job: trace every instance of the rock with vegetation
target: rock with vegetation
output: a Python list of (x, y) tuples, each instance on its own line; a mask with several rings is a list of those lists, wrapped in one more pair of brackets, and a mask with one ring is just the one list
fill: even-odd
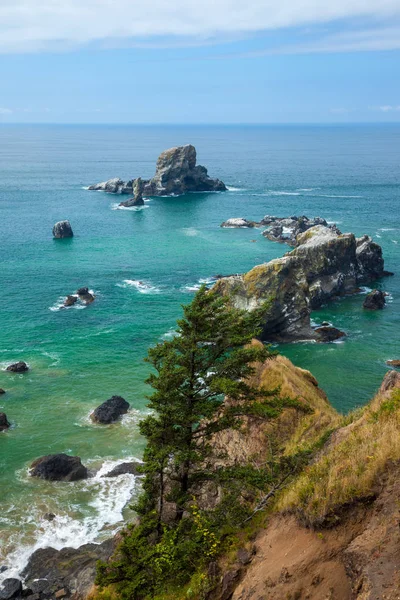
[(264, 306), (264, 326), (261, 339), (268, 340), (277, 340), (315, 339), (316, 335), (310, 323), (311, 310), (318, 308), (333, 298), (358, 291), (360, 285), (370, 282), (384, 275), (384, 264), (381, 247), (366, 236), (358, 239), (352, 234), (339, 234), (334, 230), (321, 225), (317, 225), (298, 235), (296, 248), (282, 257), (257, 266), (244, 275), (233, 276), (220, 279), (215, 285), (214, 290), (230, 299), (233, 306), (251, 311)]
[(144, 184), (143, 180), (139, 176), (134, 182), (133, 187), (133, 191), (134, 197), (120, 203), (119, 206), (126, 207), (144, 206), (143, 193), (144, 188)]
[(69, 238), (73, 237), (73, 233), (71, 225), (69, 221), (70, 220), (64, 220), (56, 223), (53, 228), (53, 237), (57, 239), (68, 238)]
[(370, 310), (378, 310), (383, 309), (386, 303), (385, 296), (386, 294), (380, 290), (375, 289), (368, 293), (363, 303), (363, 308)]
[(8, 421), (6, 414), (2, 412), (0, 412), (0, 432), (6, 430), (11, 426), (9, 422)]
[(17, 362), (12, 364), (8, 366), (7, 367), (6, 369), (8, 372), (21, 373), (27, 372), (29, 369), (28, 364), (23, 361), (19, 361)]
[(80, 457), (70, 456), (62, 453), (60, 454), (56, 454), (44, 456), (37, 459), (30, 465), (30, 476), (52, 481), (75, 481), (88, 478), (88, 473), (87, 469), (81, 462)]
[[(143, 181), (143, 188), (142, 193), (148, 196), (181, 195), (190, 192), (224, 191), (227, 189), (224, 183), (218, 179), (209, 178), (206, 168), (200, 165), (196, 165), (196, 148), (191, 145), (185, 145), (166, 150), (159, 155), (156, 165), (156, 172), (153, 178)], [(98, 190), (113, 193), (132, 194), (136, 183), (135, 179), (125, 182), (118, 178), (90, 186), (88, 190)]]
[(113, 396), (107, 400), (94, 410), (94, 411), (90, 416), (93, 421), (97, 423), (104, 424), (110, 424), (117, 421), (122, 415), (127, 413), (129, 409), (130, 405), (125, 399), (120, 396)]

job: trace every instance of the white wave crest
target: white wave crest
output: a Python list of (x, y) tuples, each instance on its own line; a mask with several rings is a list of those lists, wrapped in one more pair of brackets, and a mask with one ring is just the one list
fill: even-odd
[[(51, 521), (43, 520), (43, 502), (40, 509), (32, 507), (24, 523), (36, 523), (35, 539), (29, 543), (18, 543), (18, 537), (12, 541), (14, 547), (1, 563), (9, 568), (4, 572), (0, 574), (0, 582), (7, 578), (18, 576), (26, 565), (32, 553), (41, 548), (51, 547), (59, 550), (65, 547), (77, 548), (83, 544), (102, 541), (106, 537), (112, 536), (123, 524), (123, 511), (131, 499), (135, 489), (140, 481), (134, 474), (125, 474), (115, 478), (102, 477), (122, 462), (137, 461), (135, 457), (126, 457), (118, 460), (104, 460), (100, 468), (94, 476), (82, 482), (76, 482), (70, 485), (78, 486), (82, 491), (91, 494), (91, 499), (88, 503), (89, 510), (80, 519), (76, 513), (76, 506), (71, 506), (70, 512), (62, 511)], [(103, 529), (107, 531), (106, 536)]]
[(193, 237), (197, 236), (199, 232), (195, 228), (191, 227), (189, 228), (183, 228), (182, 231), (184, 234), (185, 235), (189, 237)]
[(160, 288), (157, 287), (148, 282), (141, 280), (137, 280), (125, 279), (122, 283), (116, 284), (118, 287), (127, 288), (134, 287), (139, 293), (146, 294), (157, 294), (161, 292)]

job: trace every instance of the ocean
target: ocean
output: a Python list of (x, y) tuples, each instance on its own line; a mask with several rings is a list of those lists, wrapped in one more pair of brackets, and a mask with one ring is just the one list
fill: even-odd
[[(130, 474), (114, 480), (101, 477), (116, 463), (140, 457), (144, 446), (138, 432), (138, 421), (146, 412), (146, 377), (149, 367), (144, 361), (148, 347), (173, 334), (176, 319), (199, 285), (214, 275), (240, 273), (287, 252), (289, 248), (261, 237), (261, 230), (220, 229), (221, 222), (234, 216), (260, 220), (265, 214), (322, 216), (345, 232), (370, 235), (384, 248), (385, 268), (396, 273), (376, 284), (390, 294), (384, 311), (362, 311), (363, 293), (337, 300), (312, 314), (316, 322), (327, 320), (347, 333), (346, 339), (330, 344), (301, 343), (281, 345), (277, 348), (299, 366), (311, 370), (335, 407), (344, 413), (370, 400), (387, 370), (386, 359), (400, 358), (399, 336), (400, 328), (400, 125), (286, 126), (114, 126), (0, 125), (1, 296), (0, 325), (0, 386), (7, 391), (0, 398), (0, 411), (5, 411), (13, 427), (0, 436), (0, 565), (10, 566), (0, 577), (18, 573), (34, 548), (73, 546), (104, 539), (133, 515), (128, 503), (138, 490), (138, 481)], [(230, 187), (227, 192), (150, 199), (142, 209), (115, 210), (120, 197), (85, 189), (88, 185), (118, 176), (124, 179), (153, 176), (157, 155), (168, 147), (189, 143), (196, 145), (199, 163)], [(81, 456), (83, 464), (99, 470), (94, 478), (78, 483), (52, 483), (28, 478), (28, 466), (36, 457), (59, 451)], [(131, 411), (117, 424), (105, 427), (92, 424), (88, 414), (111, 395), (121, 395), (131, 404)], [(93, 305), (60, 310), (63, 297), (86, 285), (97, 295)], [(52, 240), (52, 225), (62, 219), (70, 219), (75, 234), (72, 240)], [(28, 362), (31, 370), (23, 376), (4, 372), (5, 366), (18, 359)], [(57, 516), (52, 522), (43, 517), (49, 511)]]

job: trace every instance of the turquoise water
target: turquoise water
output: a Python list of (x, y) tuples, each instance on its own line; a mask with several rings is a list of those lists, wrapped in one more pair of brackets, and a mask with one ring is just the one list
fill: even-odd
[[(113, 481), (100, 478), (109, 466), (128, 457), (140, 457), (143, 447), (136, 424), (145, 411), (147, 390), (143, 382), (149, 369), (143, 361), (148, 347), (172, 332), (181, 304), (189, 302), (199, 281), (219, 273), (243, 272), (260, 263), (282, 255), (288, 248), (261, 238), (260, 231), (219, 229), (220, 223), (230, 217), (260, 218), (266, 214), (322, 216), (339, 224), (340, 230), (372, 235), (383, 247), (386, 268), (397, 274), (377, 284), (391, 294), (386, 310), (368, 314), (361, 309), (363, 295), (342, 299), (314, 313), (315, 321), (328, 320), (349, 334), (343, 343), (325, 345), (306, 343), (280, 346), (280, 350), (298, 365), (312, 370), (336, 408), (344, 412), (370, 399), (385, 373), (387, 358), (399, 358), (400, 258), (400, 125), (384, 126), (240, 127), (0, 126), (1, 296), (0, 325), (0, 366), (22, 359), (32, 366), (28, 374), (14, 375), (0, 370), (0, 386), (8, 391), (0, 400), (0, 410), (6, 412), (14, 428), (0, 436), (0, 563), (21, 567), (34, 546), (75, 544), (99, 539), (131, 515), (125, 504), (137, 487), (131, 475)], [(119, 197), (85, 190), (84, 186), (116, 176), (128, 179), (139, 175), (151, 177), (159, 151), (185, 142), (196, 145), (199, 161), (231, 188), (228, 192), (153, 199), (141, 210), (114, 210)], [(53, 451), (78, 454), (87, 465), (102, 469), (94, 479), (77, 484), (51, 484), (27, 478), (27, 467), (34, 458)], [(107, 427), (93, 426), (88, 417), (93, 408), (115, 393), (129, 400), (132, 410), (121, 423)], [(96, 301), (84, 309), (58, 310), (62, 297), (85, 285), (95, 291)], [(51, 230), (55, 221), (69, 218), (76, 236), (70, 240), (52, 240)], [(58, 514), (53, 523), (42, 520), (46, 511)]]

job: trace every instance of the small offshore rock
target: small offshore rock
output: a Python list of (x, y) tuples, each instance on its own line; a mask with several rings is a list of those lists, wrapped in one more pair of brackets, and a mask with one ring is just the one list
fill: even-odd
[(388, 360), (387, 359), (386, 364), (393, 367), (400, 368), (400, 359), (394, 359), (392, 360)]
[(74, 481), (88, 478), (88, 473), (87, 469), (81, 462), (80, 457), (70, 456), (62, 453), (60, 454), (56, 454), (44, 456), (37, 459), (30, 465), (30, 476), (52, 481)]
[(0, 388), (0, 395), (4, 394), (7, 392), (2, 388)]
[(143, 180), (139, 176), (135, 181), (133, 188), (134, 197), (129, 199), (126, 201), (120, 203), (119, 206), (128, 207), (141, 206), (145, 205), (144, 204), (143, 196), (144, 184)]
[(73, 233), (71, 225), (69, 221), (70, 220), (64, 220), (56, 223), (53, 228), (53, 237), (57, 239), (69, 238), (73, 237)]
[(72, 295), (68, 295), (65, 300), (64, 302), (64, 306), (67, 307), (73, 306), (78, 300), (77, 296)]
[(318, 341), (327, 342), (331, 342), (335, 340), (339, 339), (347, 335), (342, 331), (332, 326), (322, 326), (316, 328), (315, 331), (318, 335)]
[(9, 428), (10, 427), (10, 423), (8, 421), (5, 413), (1, 412), (0, 413), (0, 431), (3, 431)]
[(3, 585), (0, 591), (0, 600), (10, 600), (17, 597), (21, 595), (22, 589), (22, 581), (18, 579), (14, 578), (9, 578), (4, 580)]
[(82, 287), (77, 290), (76, 294), (78, 295), (80, 300), (86, 304), (90, 304), (91, 303), (95, 300), (95, 296), (89, 291), (88, 287)]
[(105, 477), (116, 477), (125, 474), (141, 475), (138, 469), (140, 463), (130, 462), (120, 463), (109, 472), (102, 476)]
[(28, 371), (29, 369), (28, 365), (23, 361), (19, 361), (16, 363), (14, 363), (10, 365), (5, 369), (10, 372), (21, 373)]
[(99, 406), (94, 411), (90, 416), (93, 421), (97, 423), (105, 424), (109, 424), (114, 422), (118, 420), (118, 418), (127, 412), (130, 406), (126, 400), (119, 396), (112, 396), (112, 397)]
[(45, 513), (43, 516), (44, 519), (51, 522), (52, 521), (56, 518), (56, 515), (53, 513)]
[(371, 310), (378, 310), (383, 309), (386, 303), (385, 297), (385, 293), (379, 290), (375, 289), (370, 292), (366, 297), (363, 303), (363, 308)]
[(226, 221), (222, 223), (220, 227), (225, 228), (253, 228), (257, 225), (255, 222), (242, 218), (231, 218)]
[(0, 573), (2, 573), (8, 570), (8, 567), (6, 565), (2, 565), (1, 567), (0, 565)]

